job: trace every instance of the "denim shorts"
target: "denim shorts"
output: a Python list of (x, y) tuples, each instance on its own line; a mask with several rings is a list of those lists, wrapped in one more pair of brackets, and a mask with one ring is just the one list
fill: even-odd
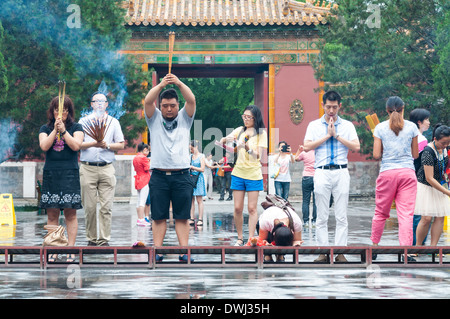
[(231, 175), (231, 184), (230, 189), (240, 191), (263, 191), (264, 189), (263, 182), (262, 178), (261, 180), (251, 180), (245, 179), (235, 176)]

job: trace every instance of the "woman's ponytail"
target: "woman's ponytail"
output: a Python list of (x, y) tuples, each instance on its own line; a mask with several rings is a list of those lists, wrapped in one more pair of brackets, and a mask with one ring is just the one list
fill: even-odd
[(388, 99), (386, 103), (386, 110), (389, 114), (390, 115), (389, 124), (391, 130), (398, 136), (404, 125), (404, 121), (403, 117), (402, 112), (404, 108), (404, 103), (401, 98), (397, 97), (398, 96), (393, 96)]

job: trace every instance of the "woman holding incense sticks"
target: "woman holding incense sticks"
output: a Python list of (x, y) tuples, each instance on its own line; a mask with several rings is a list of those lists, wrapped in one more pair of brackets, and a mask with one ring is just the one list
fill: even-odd
[(248, 223), (249, 233), (249, 237), (253, 237), (255, 232), (258, 218), (257, 209), (257, 204), (259, 192), (263, 190), (263, 184), (261, 164), (261, 158), (267, 148), (267, 135), (264, 124), (262, 114), (259, 108), (255, 105), (251, 105), (246, 107), (242, 116), (243, 126), (237, 128), (230, 134), (220, 140), (221, 144), (228, 142), (234, 142), (237, 146), (237, 159), (231, 175), (231, 184), (230, 188), (233, 190), (234, 206), (234, 219), (238, 236), (235, 246), (243, 246), (245, 242), (243, 235), (243, 212), (245, 195), (247, 192), (248, 200), (248, 208), (249, 218)]
[[(82, 209), (80, 191), (80, 182), (78, 162), (78, 155), (84, 136), (83, 127), (74, 121), (74, 106), (72, 100), (67, 96), (62, 99), (56, 97), (51, 100), (47, 113), (48, 122), (40, 128), (39, 137), (40, 148), (46, 153), (43, 174), (42, 196), (39, 205), (40, 208), (46, 209), (48, 220), (48, 225), (58, 225), (59, 220), (60, 210), (64, 211), (65, 220), (67, 228), (69, 246), (74, 246), (78, 228), (78, 224), (76, 214), (76, 209)], [(50, 255), (49, 262), (55, 261), (56, 255)], [(68, 255), (67, 260), (69, 262), (73, 261), (73, 255)], [(61, 117), (59, 117), (59, 104), (61, 100)]]

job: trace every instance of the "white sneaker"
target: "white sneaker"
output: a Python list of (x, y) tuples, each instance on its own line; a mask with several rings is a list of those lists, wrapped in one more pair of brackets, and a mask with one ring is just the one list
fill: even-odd
[(149, 227), (151, 224), (144, 219), (137, 219), (137, 221), (136, 225), (139, 226)]

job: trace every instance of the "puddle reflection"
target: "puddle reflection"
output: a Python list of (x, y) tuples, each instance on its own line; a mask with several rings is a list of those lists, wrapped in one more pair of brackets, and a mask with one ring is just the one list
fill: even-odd
[[(154, 299), (195, 298), (220, 299), (309, 298), (450, 298), (449, 285), (450, 278), (450, 269), (435, 268), (431, 269), (388, 269), (371, 266), (366, 269), (362, 268), (322, 269), (317, 268), (285, 269), (201, 269), (120, 269), (80, 268), (74, 264), (59, 268), (39, 269), (16, 269), (4, 268), (0, 273), (0, 298), (147, 298)], [(209, 207), (205, 205), (204, 226), (191, 227), (189, 244), (194, 246), (216, 246), (233, 245), (237, 237), (233, 219), (232, 205), (217, 205)], [(0, 226), (0, 246), (40, 246), (46, 231), (42, 228), (46, 223), (46, 216), (31, 212), (16, 212), (17, 226)], [(113, 212), (112, 239), (110, 244), (116, 246), (129, 246), (137, 240), (141, 240), (149, 246), (153, 244), (151, 228), (136, 227), (135, 204), (115, 204)], [(368, 203), (350, 203), (349, 216), (349, 245), (370, 245), (371, 219), (373, 215), (373, 202)], [(382, 240), (382, 245), (398, 245), (398, 226), (396, 218), (391, 218), (386, 225)], [(84, 222), (84, 213), (81, 209), (78, 214), (79, 227), (77, 241), (77, 245), (86, 245)], [(315, 226), (311, 225), (304, 228), (303, 237), (306, 246), (315, 246)], [(164, 244), (169, 246), (178, 244), (173, 221), (170, 221)], [(446, 228), (438, 245), (450, 245), (450, 229)], [(334, 241), (334, 215), (330, 214), (330, 241)], [(244, 214), (244, 225), (247, 225), (248, 215)], [(60, 223), (64, 225), (64, 217), (60, 217)], [(137, 254), (131, 258), (145, 258)], [(295, 203), (294, 208), (298, 208), (301, 204)]]

